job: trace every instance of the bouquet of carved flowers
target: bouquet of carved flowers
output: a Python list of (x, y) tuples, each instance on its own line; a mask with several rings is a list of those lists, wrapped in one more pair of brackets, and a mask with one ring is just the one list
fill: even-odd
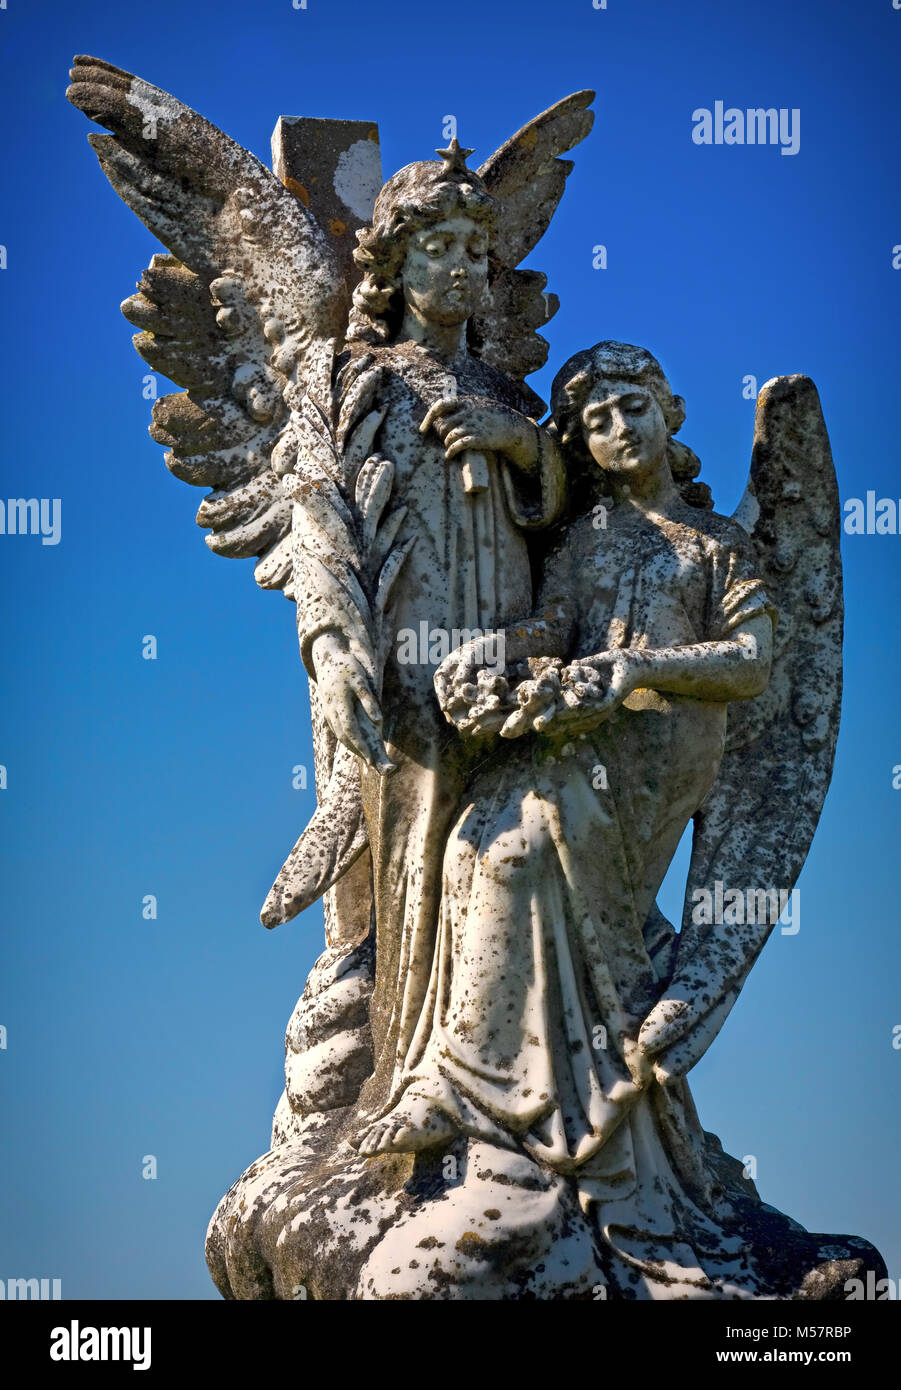
[(517, 738), (530, 731), (578, 733), (594, 726), (606, 717), (610, 706), (608, 691), (600, 671), (587, 662), (567, 664), (557, 657), (527, 657), (510, 663), (502, 673), (486, 662), (478, 639), (451, 652), (435, 673), (435, 688), (444, 715), (466, 738), (497, 734), (505, 738)]

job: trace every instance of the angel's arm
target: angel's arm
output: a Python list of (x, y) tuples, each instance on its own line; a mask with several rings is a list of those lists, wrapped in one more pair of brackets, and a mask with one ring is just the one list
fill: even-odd
[[(690, 696), (703, 701), (726, 702), (750, 698), (761, 694), (768, 684), (773, 653), (773, 625), (769, 613), (764, 612), (746, 620), (735, 628), (729, 639), (648, 650), (625, 649), (615, 654), (624, 661), (629, 689), (647, 688), (662, 692)], [(612, 653), (600, 653), (597, 657), (580, 659), (580, 665), (599, 668), (608, 666)]]
[(393, 546), (406, 509), (389, 507), (395, 467), (386, 457), (368, 452), (386, 411), (372, 407), (381, 379), (379, 370), (360, 376), (354, 393), (343, 401), (337, 428), (329, 414), (308, 398), (294, 417), (299, 473), (286, 484), (294, 496), (293, 561), (295, 580), (306, 601), (298, 607), (298, 632), (302, 659), (319, 695), (325, 720), (338, 741), (382, 774), (395, 770), (381, 737), (382, 714), (379, 702), (384, 639), (383, 609), (410, 545)]
[[(774, 612), (736, 527), (725, 545), (716, 546), (711, 553), (708, 616), (702, 641), (659, 648), (616, 647), (578, 658), (577, 662), (556, 672), (537, 671), (516, 690), (519, 707), (502, 728), (504, 737), (517, 737), (531, 729), (540, 732), (552, 725), (552, 735), (585, 733), (604, 721), (635, 691), (649, 689), (705, 701), (726, 703), (754, 698), (767, 688), (772, 660)], [(565, 578), (558, 559), (558, 572), (550, 592), (567, 595), (575, 591), (577, 577), (570, 569)]]
[(311, 659), (323, 712), (329, 725), (339, 742), (383, 774), (393, 771), (396, 765), (391, 760), (380, 735), (383, 718), (370, 675), (354, 654), (344, 634), (339, 629), (329, 629), (316, 636), (311, 647)]

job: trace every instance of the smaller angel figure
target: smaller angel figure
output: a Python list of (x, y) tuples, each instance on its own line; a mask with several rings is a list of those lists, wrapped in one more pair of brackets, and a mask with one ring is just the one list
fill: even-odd
[[(495, 752), (467, 789), (445, 853), (442, 910), (428, 1001), (390, 1107), (372, 1123), (359, 1148), (363, 1154), (434, 1147), (461, 1136), (516, 1149), (576, 1182), (584, 1210), (592, 1207), (625, 1289), (638, 1270), (647, 1297), (658, 1283), (746, 1296), (760, 1276), (746, 1265), (741, 1208), (725, 1196), (684, 1078), (723, 1018), (768, 930), (677, 934), (656, 908), (655, 898), (684, 830), (716, 794), (733, 702), (749, 701), (766, 691), (772, 671), (776, 609), (748, 534), (737, 520), (713, 513), (692, 453), (672, 440), (685, 415), (657, 360), (642, 348), (604, 341), (570, 359), (553, 382), (552, 410), (581, 514), (570, 522), (546, 561), (536, 614), (506, 628), (507, 675), (482, 669), (473, 643), (450, 654), (434, 677), (444, 714), (467, 738), (494, 739)], [(744, 842), (756, 808), (733, 797), (726, 830)]]
[[(604, 527), (597, 527), (594, 507), (569, 527), (546, 563), (537, 619), (512, 624), (506, 634), (506, 655), (515, 684), (506, 696), (503, 677), (477, 670), (471, 645), (450, 654), (435, 677), (445, 715), (465, 734), (517, 739), (535, 731), (539, 745), (486, 771), (447, 843), (442, 911), (444, 991), (433, 989), (433, 1028), (425, 1048), (407, 1059), (404, 1102), (370, 1131), (363, 1152), (433, 1143), (441, 1130), (432, 1109), (443, 1111), (443, 1131), (479, 1133), (478, 1100), (482, 1099), (490, 1135), (500, 1125), (548, 1163), (576, 1169), (601, 1150), (654, 1075), (653, 1053), (665, 1047), (668, 1016), (650, 1018), (661, 988), (643, 937), (645, 922), (682, 832), (714, 784), (724, 743), (728, 702), (761, 694), (771, 665), (773, 609), (750, 556), (747, 536), (736, 522), (686, 503), (673, 476), (669, 441), (684, 421), (684, 407), (649, 352), (608, 341), (568, 361), (554, 385), (555, 421), (571, 464), (598, 469), (609, 495)], [(611, 1038), (602, 1056), (590, 1044), (598, 1027)], [(549, 987), (529, 1003), (534, 981), (543, 977)]]

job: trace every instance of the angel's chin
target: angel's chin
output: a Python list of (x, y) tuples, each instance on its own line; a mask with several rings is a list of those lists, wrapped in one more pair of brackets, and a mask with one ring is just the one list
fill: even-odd
[(470, 316), (470, 309), (467, 303), (454, 301), (444, 305), (429, 316), (432, 322), (443, 327), (454, 327), (465, 322)]

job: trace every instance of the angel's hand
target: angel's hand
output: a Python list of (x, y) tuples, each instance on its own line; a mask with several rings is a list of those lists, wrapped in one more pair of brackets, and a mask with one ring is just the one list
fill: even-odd
[(627, 650), (602, 653), (565, 667), (558, 661), (537, 679), (523, 682), (516, 691), (520, 707), (501, 730), (504, 737), (517, 737), (531, 729), (538, 733), (546, 731), (554, 735), (576, 735), (587, 732), (606, 720), (636, 686), (637, 664)]
[(562, 705), (563, 693), (560, 678), (561, 662), (557, 661), (550, 664), (547, 670), (534, 678), (522, 681), (516, 689), (517, 708), (505, 722), (501, 730), (502, 737), (509, 738), (519, 737), (532, 730), (540, 732), (549, 725)]
[(396, 766), (390, 758), (381, 737), (382, 713), (365, 669), (348, 649), (345, 642), (337, 633), (330, 631), (321, 634), (315, 639), (312, 648), (312, 657), (317, 679), (317, 689), (326, 721), (337, 739), (368, 764), (384, 775), (393, 771)]
[(598, 654), (565, 667), (561, 673), (564, 707), (555, 718), (555, 730), (578, 733), (592, 728), (605, 721), (636, 688), (639, 682), (639, 659), (627, 649), (619, 649)]
[(635, 1082), (643, 1091), (657, 1078), (654, 1059), (639, 1041), (628, 1051), (626, 1061)]
[(684, 999), (663, 998), (655, 1005), (642, 1025), (638, 1038), (638, 1045), (648, 1057), (653, 1066), (654, 1076), (658, 1083), (664, 1086), (679, 1079), (681, 1068), (672, 1073), (665, 1054), (671, 1047), (683, 1040), (695, 1019), (691, 1005)]
[(481, 397), (460, 396), (444, 398), (430, 408), (420, 427), (421, 434), (434, 428), (445, 447), (445, 459), (449, 462), (467, 451), (486, 451), (502, 453), (520, 468), (527, 469), (534, 467), (538, 454), (537, 428), (533, 422), (515, 410)]
[(648, 1055), (655, 1059), (684, 1036), (694, 1019), (691, 1005), (685, 1000), (664, 997), (655, 1004), (642, 1025), (638, 1038), (638, 1042)]

